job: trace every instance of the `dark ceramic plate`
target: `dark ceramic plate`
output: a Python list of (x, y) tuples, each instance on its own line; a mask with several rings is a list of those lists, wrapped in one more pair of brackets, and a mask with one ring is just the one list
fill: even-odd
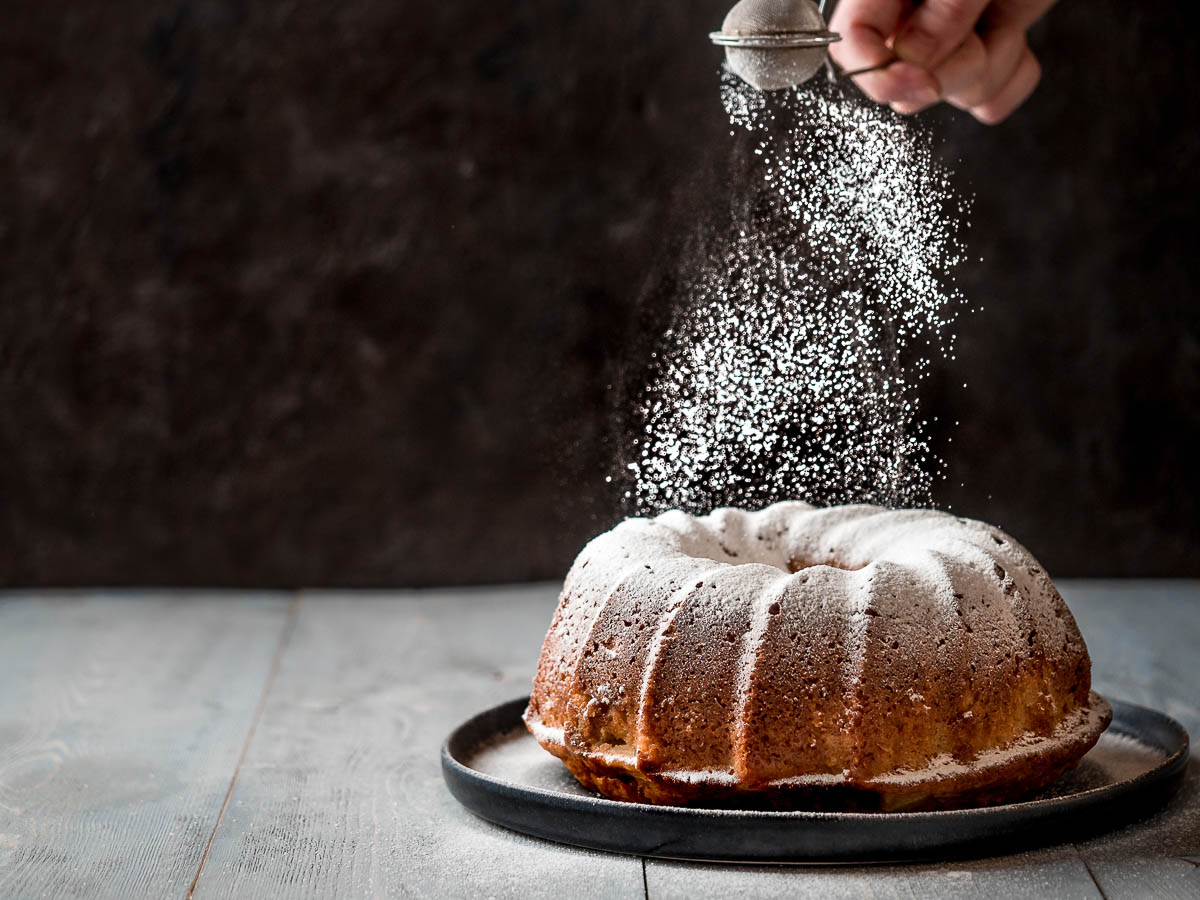
[(539, 747), (520, 722), (528, 698), (510, 701), (473, 717), (454, 731), (442, 748), (443, 775), (452, 794), (472, 812), (496, 824), (540, 838), (594, 849), (646, 856), (716, 861), (818, 863), (910, 860), (992, 854), (1024, 846), (1052, 844), (1104, 830), (1148, 814), (1166, 802), (1183, 781), (1189, 755), (1187, 731), (1164, 713), (1112, 700), (1114, 721), (1080, 765), (1034, 799), (999, 806), (953, 811), (890, 813), (736, 811), (666, 807), (606, 800), (582, 788), (559, 761)]

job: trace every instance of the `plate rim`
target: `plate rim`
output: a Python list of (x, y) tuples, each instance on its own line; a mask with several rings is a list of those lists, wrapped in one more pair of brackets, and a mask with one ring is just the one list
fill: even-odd
[[(477, 770), (459, 759), (490, 738), (520, 728), (520, 713), (528, 702), (528, 695), (508, 700), (474, 714), (454, 728), (441, 745), (440, 757), (444, 780), (455, 798), (476, 815), (509, 829), (557, 842), (607, 851), (681, 859), (750, 862), (812, 860), (842, 861), (842, 857), (802, 854), (780, 860), (778, 853), (759, 857), (740, 854), (724, 856), (657, 853), (641, 849), (621, 849), (606, 841), (592, 842), (573, 830), (569, 837), (544, 830), (532, 831), (487, 813), (469, 794), (474, 790), (526, 805), (535, 804), (572, 814), (601, 816), (613, 821), (636, 819), (680, 823), (744, 822), (785, 828), (790, 824), (835, 823), (866, 828), (874, 833), (907, 826), (934, 825), (953, 822), (1041, 823), (1094, 807), (1110, 808), (1124, 798), (1144, 793), (1148, 787), (1165, 787), (1164, 803), (1183, 780), (1190, 755), (1190, 737), (1181, 723), (1165, 713), (1125, 701), (1106, 698), (1113, 709), (1113, 722), (1105, 732), (1126, 735), (1164, 751), (1164, 759), (1152, 768), (1131, 778), (1060, 796), (965, 809), (906, 812), (869, 812), (752, 810), (670, 806), (620, 801), (597, 796), (581, 796), (514, 782)], [(914, 857), (911, 846), (900, 856), (883, 855), (889, 860), (927, 858), (929, 850), (944, 854), (959, 842), (932, 842)], [(489, 718), (499, 720), (483, 736), (475, 735)], [(1147, 720), (1140, 729), (1127, 721), (1132, 718)], [(1159, 731), (1159, 736), (1147, 736), (1149, 727)], [(964, 846), (979, 838), (967, 837), (961, 842)], [(847, 858), (867, 860), (852, 854)]]

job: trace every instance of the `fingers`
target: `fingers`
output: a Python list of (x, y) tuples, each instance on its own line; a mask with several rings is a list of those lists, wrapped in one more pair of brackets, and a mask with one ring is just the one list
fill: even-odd
[[(1008, 29), (998, 29), (981, 37), (971, 33), (933, 72), (940, 86), (940, 97), (950, 104), (969, 112), (985, 124), (995, 124), (1006, 118), (1030, 96), (1040, 79), (1041, 67), (1025, 42), (1024, 32)], [(892, 108), (903, 114), (911, 114), (932, 104), (892, 102)]]
[(843, 41), (830, 47), (833, 58), (846, 71), (875, 67), (895, 58), (893, 64), (856, 76), (854, 80), (867, 96), (904, 114), (916, 113), (943, 99), (990, 125), (1003, 120), (1027, 99), (1040, 80), (1041, 68), (1026, 44), (1025, 31), (1053, 5), (1054, 0), (924, 0), (913, 7), (909, 0), (840, 0), (829, 27), (843, 35)]
[(1026, 48), (1014, 73), (995, 95), (983, 103), (971, 107), (970, 111), (979, 121), (989, 125), (998, 123), (1004, 120), (1030, 96), (1040, 80), (1041, 68), (1035, 56)]
[(841, 0), (836, 7), (829, 28), (841, 34), (843, 40), (830, 48), (834, 60), (845, 69), (851, 71), (880, 65), (893, 56), (886, 42), (895, 32), (906, 9), (904, 0)]
[(987, 72), (988, 54), (983, 41), (977, 33), (971, 31), (953, 52), (934, 69), (933, 74), (939, 83), (943, 96), (947, 98), (960, 96), (983, 78)]
[(981, 80), (987, 72), (988, 56), (982, 39), (972, 31), (959, 45), (932, 73), (940, 88), (938, 96), (921, 105), (901, 102), (891, 104), (896, 111), (906, 115), (916, 113), (940, 100), (959, 96)]
[[(895, 57), (888, 43), (908, 9), (906, 0), (840, 0), (829, 27), (842, 35), (842, 41), (831, 46), (831, 55), (843, 69), (851, 71), (877, 66)], [(867, 96), (879, 103), (924, 106), (937, 102), (940, 91), (934, 76), (924, 68), (900, 61), (882, 69), (857, 76), (854, 80)]]
[(906, 62), (896, 62), (883, 69), (858, 75), (854, 80), (867, 96), (879, 103), (888, 104), (902, 113), (916, 112), (937, 102), (941, 95), (940, 89), (933, 75), (925, 69)]
[(952, 93), (946, 91), (946, 100), (954, 106), (968, 111), (987, 103), (999, 94), (1011, 81), (1028, 50), (1024, 32), (1013, 28), (998, 28), (983, 34), (981, 41), (985, 54), (985, 62), (982, 70), (973, 81), (968, 82)]
[(950, 56), (974, 30), (989, 0), (925, 0), (911, 14), (896, 35), (893, 45), (894, 53), (901, 59), (931, 70), (935, 68)]

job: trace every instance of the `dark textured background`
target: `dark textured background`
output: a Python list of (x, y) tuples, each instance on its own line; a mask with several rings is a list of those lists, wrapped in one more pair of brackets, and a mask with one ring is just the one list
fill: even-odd
[[(716, 93), (717, 52), (703, 39), (727, 4), (620, 4), (555, 0), (511, 3), (284, 2), (81, 0), (70, 3), (16, 1), (0, 37), (0, 579), (7, 585), (111, 583), (252, 584), (407, 584), (557, 577), (583, 541), (622, 514), (601, 480), (609, 466), (605, 390), (637, 319), (637, 300), (685, 216), (691, 179), (728, 151), (728, 129)], [(961, 322), (958, 361), (927, 384), (926, 411), (960, 427), (935, 436), (951, 468), (936, 500), (1011, 529), (1055, 574), (1200, 574), (1200, 305), (1196, 293), (1198, 40), (1177, 3), (1069, 0), (1035, 34), (1046, 82), (1025, 110), (993, 130), (947, 110), (927, 116), (976, 198), (971, 250), (983, 261), (960, 272), (962, 287), (985, 310)]]

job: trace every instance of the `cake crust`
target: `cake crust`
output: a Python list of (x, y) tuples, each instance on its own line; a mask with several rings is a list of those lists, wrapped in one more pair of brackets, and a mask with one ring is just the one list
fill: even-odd
[(948, 759), (935, 760), (923, 770), (898, 772), (857, 782), (849, 773), (788, 778), (759, 784), (739, 783), (722, 772), (649, 772), (640, 770), (632, 756), (600, 751), (571, 751), (558, 734), (544, 730), (533, 731), (542, 747), (561, 759), (580, 783), (608, 798), (622, 801), (715, 808), (903, 812), (985, 806), (1021, 800), (1049, 786), (1071, 768), (1091, 749), (1112, 719), (1111, 707), (1098, 693), (1091, 692), (1088, 706), (1077, 711), (1048, 738), (1030, 737), (1003, 750), (993, 752), (968, 764)]

